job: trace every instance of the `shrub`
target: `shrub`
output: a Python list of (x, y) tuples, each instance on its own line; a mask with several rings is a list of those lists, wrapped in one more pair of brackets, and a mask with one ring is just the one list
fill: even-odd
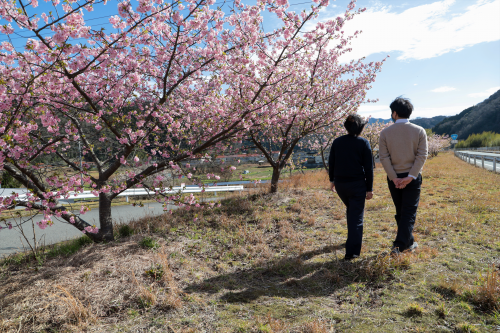
[(119, 227), (118, 232), (121, 238), (122, 237), (128, 237), (134, 234), (134, 229), (128, 225), (126, 224)]
[(468, 148), (483, 147), (487, 147), (500, 146), (500, 134), (492, 132), (485, 132), (477, 134), (472, 134), (465, 140), (461, 140), (456, 144), (455, 148)]
[(157, 265), (152, 264), (150, 269), (146, 270), (145, 273), (147, 275), (157, 281), (162, 279), (164, 273), (163, 266), (160, 264), (155, 264)]
[(144, 237), (139, 243), (142, 247), (150, 249), (156, 249), (160, 247), (159, 243), (154, 239), (150, 237)]

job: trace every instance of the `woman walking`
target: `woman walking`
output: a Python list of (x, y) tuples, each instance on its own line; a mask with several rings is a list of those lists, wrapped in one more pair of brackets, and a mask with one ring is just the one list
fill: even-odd
[(332, 145), (329, 157), (329, 175), (332, 191), (336, 192), (346, 206), (346, 212), (348, 231), (346, 246), (346, 252), (344, 260), (351, 260), (359, 256), (361, 251), (363, 231), (363, 222), (365, 199), (370, 200), (373, 196), (373, 163), (371, 149), (369, 143), (366, 139), (359, 137), (366, 123), (359, 115), (349, 115), (344, 123), (344, 126), (348, 134), (335, 139)]

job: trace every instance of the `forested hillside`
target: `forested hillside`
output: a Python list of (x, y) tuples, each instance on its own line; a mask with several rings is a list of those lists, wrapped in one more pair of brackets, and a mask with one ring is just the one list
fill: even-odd
[(370, 118), (368, 122), (370, 124), (378, 122), (384, 123), (388, 123), (393, 121), (390, 119), (374, 118)]
[(458, 138), (462, 140), (466, 139), (470, 135), (476, 133), (481, 133), (486, 131), (490, 131), (500, 133), (500, 90), (499, 90), (484, 101), (476, 105), (462, 111), (460, 114), (446, 118), (437, 125), (433, 127), (433, 131), (437, 134), (458, 134)]
[[(446, 116), (434, 116), (436, 117), (428, 118), (410, 118), (410, 121), (415, 124), (427, 129), (431, 128), (442, 121), (442, 120), (446, 118)], [(369, 124), (374, 123), (378, 121), (384, 123), (388, 123), (393, 121), (391, 119), (371, 118), (370, 117)]]
[(410, 119), (411, 122), (422, 127), (426, 129), (429, 129), (433, 127), (437, 124), (444, 120), (444, 119), (448, 117), (445, 116), (434, 116), (436, 117), (428, 118), (424, 118)]

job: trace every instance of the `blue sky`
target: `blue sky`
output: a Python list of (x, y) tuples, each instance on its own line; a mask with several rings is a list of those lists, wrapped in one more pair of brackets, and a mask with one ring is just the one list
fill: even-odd
[[(389, 119), (390, 113), (388, 105), (396, 97), (402, 95), (411, 99), (415, 107), (413, 117), (430, 117), (438, 115), (454, 115), (469, 107), (482, 101), (500, 88), (500, 0), (413, 0), (409, 1), (393, 0), (359, 0), (356, 7), (367, 7), (366, 11), (345, 25), (346, 34), (362, 29), (363, 33), (352, 43), (353, 51), (343, 61), (365, 57), (368, 62), (383, 59), (386, 55), (390, 55), (368, 95), (370, 99), (379, 99), (378, 103), (363, 105), (360, 110), (361, 115)], [(116, 1), (109, 1), (107, 6), (98, 6), (94, 12), (85, 12), (85, 18), (95, 30), (104, 27), (108, 33), (112, 28), (108, 21), (110, 15), (116, 14)], [(319, 20), (326, 20), (343, 14), (350, 0), (338, 0), (332, 2), (320, 15)], [(25, 44), (26, 37), (33, 34), (25, 30), (19, 31), (21, 35), (12, 35), (12, 42), (20, 51)], [(289, 0), (292, 9), (298, 11), (311, 5), (311, 0)], [(277, 23), (271, 15), (266, 15), (264, 25), (265, 30), (272, 30)], [(38, 13), (53, 10), (50, 5), (40, 0), (40, 6), (34, 10)], [(0, 35), (0, 42), (6, 40), (5, 35)], [(218, 4), (223, 0), (216, 0)]]
[[(351, 58), (366, 57), (367, 62), (382, 59), (386, 54), (390, 56), (368, 94), (368, 98), (379, 98), (379, 103), (363, 105), (360, 110), (361, 115), (387, 119), (390, 117), (389, 104), (395, 97), (402, 95), (411, 99), (415, 107), (412, 117), (430, 117), (440, 115), (453, 115), (484, 100), (500, 88), (500, 0), (454, 0), (436, 1), (414, 0), (409, 1), (373, 0), (359, 0), (356, 5), (368, 8), (365, 12), (346, 24), (346, 32), (362, 30), (362, 34), (352, 45)], [(345, 11), (348, 1), (340, 0), (332, 3), (329, 9), (321, 14), (320, 20), (336, 16)]]

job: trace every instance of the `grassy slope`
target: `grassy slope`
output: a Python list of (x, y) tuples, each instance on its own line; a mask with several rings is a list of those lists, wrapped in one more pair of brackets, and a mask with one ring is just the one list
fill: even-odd
[[(146, 218), (131, 224), (136, 234), (109, 244), (86, 245), (76, 253), (47, 259), (41, 267), (7, 261), (0, 270), (0, 330), (25, 332), (40, 331), (64, 331), (241, 332), (496, 332), (500, 326), (500, 314), (491, 309), (500, 305), (500, 278), (497, 274), (500, 262), (500, 245), (499, 176), (466, 164), (449, 154), (443, 154), (427, 162), (424, 173), (423, 191), (414, 235), (421, 246), (416, 252), (395, 259), (386, 255), (395, 234), (394, 211), (383, 171), (377, 168), (375, 180), (375, 198), (367, 203), (362, 258), (350, 263), (341, 262), (346, 234), (344, 208), (335, 194), (328, 191), (326, 174), (320, 172), (294, 177), (278, 195), (272, 196), (263, 193), (246, 198), (230, 198), (219, 208), (203, 211), (179, 211), (155, 219)], [(488, 271), (493, 272), (488, 283), (484, 278)]]

